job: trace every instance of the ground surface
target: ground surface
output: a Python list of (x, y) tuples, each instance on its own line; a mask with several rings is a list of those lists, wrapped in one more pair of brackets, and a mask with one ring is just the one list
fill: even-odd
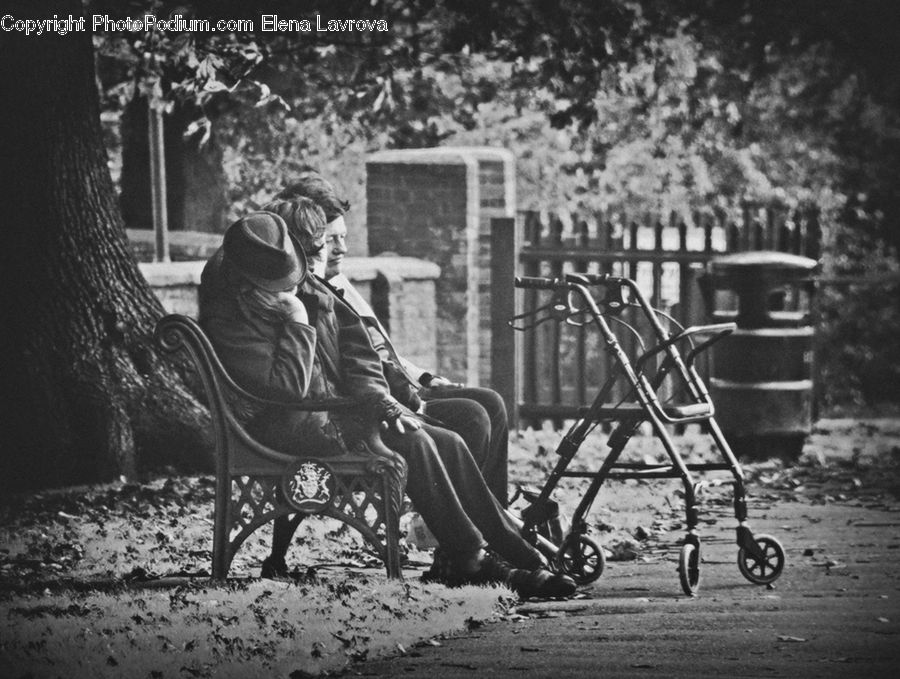
[[(897, 498), (898, 429), (896, 424), (846, 422), (821, 423), (800, 464), (788, 468), (775, 463), (748, 465), (751, 525), (755, 533), (776, 535), (788, 553), (784, 573), (771, 589), (747, 583), (737, 568), (729, 488), (722, 484), (708, 489), (703, 508), (701, 587), (694, 599), (682, 595), (676, 570), (681, 531), (669, 529), (658, 513), (650, 537), (638, 545), (638, 559), (609, 562), (603, 576), (572, 601), (523, 603), (499, 622), (443, 640), (441, 647), (425, 647), (403, 657), (358, 665), (354, 672), (368, 677), (536, 677), (894, 677), (900, 664), (900, 502)], [(643, 513), (644, 520), (652, 525), (654, 514)]]
[[(729, 478), (710, 478), (701, 490), (702, 583), (697, 598), (683, 596), (675, 569), (684, 521), (679, 481), (619, 483), (604, 489), (590, 518), (592, 536), (606, 548), (609, 561), (602, 577), (569, 602), (526, 602), (506, 610), (503, 591), (455, 590), (416, 582), (428, 555), (411, 549), (406, 585), (392, 586), (344, 531), (312, 522), (301, 531), (305, 541), (291, 550), (292, 563), (318, 564), (320, 576), (293, 584), (254, 579), (265, 548), (265, 533), (241, 549), (232, 586), (131, 594), (118, 585), (148, 573), (197, 572), (208, 566), (211, 500), (209, 480), (175, 478), (142, 485), (118, 485), (45, 494), (0, 507), (0, 676), (133, 677), (238, 676), (304, 677), (319, 670), (348, 676), (475, 677), (871, 677), (894, 676), (900, 657), (900, 421), (821, 421), (796, 464), (767, 461), (745, 465), (752, 530), (777, 536), (787, 552), (787, 566), (772, 590), (749, 584), (738, 571)], [(513, 437), (511, 479), (541, 484), (555, 461), (556, 432), (529, 432)], [(703, 436), (690, 432), (677, 441), (688, 459), (706, 459), (711, 454)], [(557, 499), (570, 515), (583, 490), (577, 481), (561, 488)], [(576, 459), (587, 468), (595, 468), (604, 449), (601, 434)], [(660, 449), (646, 436), (634, 442), (632, 454), (638, 459), (659, 459)], [(52, 652), (61, 659), (55, 669), (39, 663)], [(21, 667), (22, 655), (39, 661)], [(491, 608), (502, 614), (492, 622)]]
[(666, 550), (639, 561), (609, 564), (603, 576), (573, 601), (524, 603), (502, 621), (441, 642), (442, 646), (417, 649), (416, 655), (357, 666), (360, 675), (375, 677), (749, 677), (894, 677), (900, 662), (900, 511), (844, 503), (826, 505), (774, 500), (753, 524), (755, 528), (780, 537), (787, 551), (786, 570), (773, 589), (751, 585), (742, 578), (735, 564), (736, 548), (724, 521), (704, 532), (701, 592), (692, 599), (681, 594), (676, 572), (677, 536), (672, 535)]

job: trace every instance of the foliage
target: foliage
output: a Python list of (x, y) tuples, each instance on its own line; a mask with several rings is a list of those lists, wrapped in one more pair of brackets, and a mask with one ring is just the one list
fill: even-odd
[[(799, 59), (807, 67), (799, 73), (804, 78), (786, 77), (775, 94), (786, 94), (783, 104), (773, 103), (769, 129), (788, 139), (799, 130), (820, 135), (840, 160), (836, 175), (843, 194), (853, 199), (852, 210), (861, 210), (876, 218), (881, 237), (897, 245), (900, 232), (895, 227), (900, 201), (900, 194), (891, 178), (900, 166), (900, 80), (893, 66), (898, 56), (898, 42), (893, 38), (900, 23), (900, 6), (888, 0), (875, 0), (862, 4), (845, 1), (822, 3), (806, 0), (789, 3), (774, 3), (758, 0), (729, 3), (706, 0), (700, 3), (678, 2), (674, 11), (689, 15), (690, 30), (716, 51), (726, 69), (744, 73), (747, 84), (791, 72), (791, 64)], [(856, 228), (852, 215), (841, 214), (845, 228)]]
[[(561, 202), (557, 185), (544, 177), (558, 169), (560, 159), (570, 154), (571, 135), (551, 128), (545, 113), (552, 104), (548, 93), (503, 88), (501, 84), (511, 76), (514, 67), (475, 55), (462, 55), (455, 59), (455, 71), (432, 66), (408, 70), (396, 69), (392, 78), (397, 87), (388, 111), (373, 112), (362, 110), (352, 113), (340, 107), (341, 102), (325, 101), (312, 117), (299, 116), (306, 102), (299, 97), (291, 100), (291, 110), (260, 109), (249, 113), (245, 110), (224, 116), (221, 120), (222, 138), (229, 148), (226, 167), (237, 206), (260, 204), (305, 165), (313, 165), (333, 178), (354, 206), (364, 205), (364, 155), (381, 149), (431, 146), (438, 143), (502, 145), (517, 154), (520, 194), (529, 197), (531, 208)], [(415, 102), (430, 101), (424, 109)]]
[[(224, 143), (230, 148), (229, 176), (237, 202), (256, 205), (305, 163), (336, 170), (353, 202), (360, 203), (361, 157), (371, 150), (469, 143), (505, 144), (520, 152), (521, 196), (538, 196), (533, 206), (568, 211), (579, 205), (593, 209), (615, 203), (689, 212), (699, 206), (746, 201), (825, 201), (825, 211), (841, 203), (833, 134), (857, 99), (851, 87), (825, 87), (847, 74), (832, 75), (828, 43), (808, 41), (806, 52), (776, 52), (735, 63), (729, 45), (701, 33), (707, 22), (725, 21), (717, 5), (695, 12), (654, 2), (568, 2), (554, 8), (530, 1), (415, 3), (405, 8), (387, 0), (375, 3), (340, 2), (330, 8), (333, 14), (388, 17), (389, 35), (355, 36), (351, 39), (314, 36), (195, 34), (157, 37), (152, 45), (132, 40), (131, 52), (152, 54), (152, 59), (136, 60), (131, 74), (170, 79), (169, 98), (190, 95), (205, 114), (194, 127), (208, 133), (212, 118), (224, 122)], [(217, 16), (235, 8), (193, 2), (194, 16)], [(289, 16), (311, 16), (320, 4), (311, 2), (292, 5)], [(754, 6), (754, 20), (762, 22), (778, 14)], [(815, 119), (824, 108), (829, 126)], [(770, 133), (773, 128), (787, 132), (777, 140)], [(257, 63), (251, 79), (242, 77)]]
[(820, 288), (818, 350), (817, 359), (822, 367), (823, 380), (827, 387), (824, 406), (829, 409), (900, 402), (900, 326), (900, 267), (896, 253), (886, 247), (879, 249), (853, 231), (842, 232), (839, 253), (829, 264), (831, 269), (848, 276), (857, 283), (824, 284)]
[(366, 154), (380, 147), (378, 141), (369, 141), (370, 132), (353, 120), (340, 124), (326, 114), (310, 119), (297, 117), (282, 109), (236, 113), (222, 117), (219, 122), (219, 134), (225, 148), (224, 169), (231, 189), (232, 209), (234, 216), (264, 204), (282, 187), (291, 181), (302, 168), (311, 165), (335, 180), (335, 184), (355, 207), (364, 203), (364, 170)]
[(312, 110), (302, 93), (289, 98), (291, 110), (240, 111), (224, 118), (233, 163), (228, 167), (236, 196), (256, 202), (305, 163), (334, 169), (354, 203), (363, 196), (361, 160), (366, 152), (383, 148), (443, 145), (498, 145), (516, 153), (521, 208), (569, 211), (577, 208), (600, 209), (613, 205), (679, 212), (689, 217), (696, 209), (732, 208), (746, 201), (763, 203), (774, 200), (790, 205), (813, 200), (828, 211), (843, 201), (835, 185), (838, 160), (826, 137), (807, 126), (784, 138), (773, 138), (767, 131), (781, 123), (796, 102), (785, 101), (787, 90), (822, 65), (813, 55), (747, 91), (739, 76), (727, 71), (697, 39), (680, 30), (671, 36), (647, 36), (645, 48), (629, 60), (612, 61), (597, 72), (601, 75), (591, 103), (597, 119), (584, 126), (574, 122), (554, 126), (554, 115), (565, 105), (549, 85), (534, 85), (541, 67), (538, 59), (504, 62), (479, 54), (461, 54), (426, 66), (393, 70), (391, 103), (382, 102), (379, 109), (348, 111), (339, 102), (321, 102)]

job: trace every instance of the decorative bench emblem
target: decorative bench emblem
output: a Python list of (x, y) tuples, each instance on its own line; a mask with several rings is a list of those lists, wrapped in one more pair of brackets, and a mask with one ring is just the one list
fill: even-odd
[(285, 496), (292, 505), (304, 511), (316, 511), (327, 505), (334, 495), (335, 480), (333, 474), (329, 468), (316, 461), (305, 461), (300, 466), (289, 470), (284, 479), (284, 486)]

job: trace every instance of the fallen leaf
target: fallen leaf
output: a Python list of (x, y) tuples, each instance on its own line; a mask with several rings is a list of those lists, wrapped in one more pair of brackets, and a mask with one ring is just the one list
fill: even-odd
[(468, 618), (465, 622), (467, 629), (471, 631), (472, 630), (478, 629), (484, 626), (484, 621), (472, 618)]

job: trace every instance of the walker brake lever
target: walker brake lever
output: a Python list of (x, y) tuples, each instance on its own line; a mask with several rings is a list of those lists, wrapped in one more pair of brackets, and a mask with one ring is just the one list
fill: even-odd
[[(554, 300), (553, 300), (531, 311), (526, 312), (514, 316), (507, 321), (507, 325), (515, 330), (523, 331), (531, 329), (551, 320), (557, 320), (558, 311), (556, 310)], [(549, 310), (548, 314), (530, 323), (517, 325), (516, 321), (537, 317), (541, 312)]]

